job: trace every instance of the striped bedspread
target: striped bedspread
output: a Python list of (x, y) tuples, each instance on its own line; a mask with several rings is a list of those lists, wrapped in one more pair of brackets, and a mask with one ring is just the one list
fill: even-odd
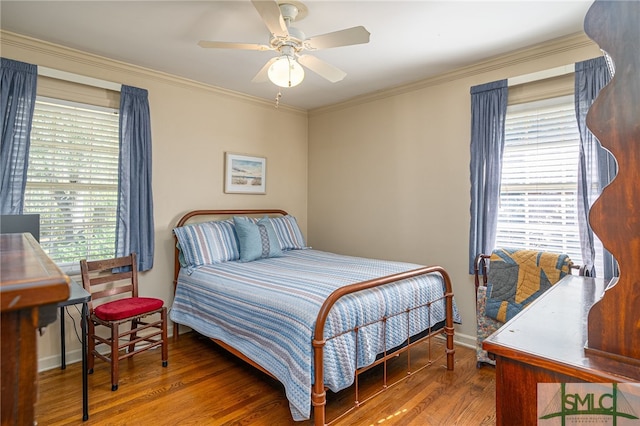
[[(345, 256), (310, 249), (287, 251), (283, 256), (245, 263), (233, 262), (197, 267), (190, 275), (181, 270), (170, 318), (175, 322), (186, 325), (206, 336), (220, 340), (235, 348), (274, 375), (284, 385), (294, 421), (304, 420), (310, 417), (313, 368), (312, 338), (317, 315), (322, 304), (333, 290), (344, 285), (418, 268), (418, 265)], [(325, 339), (355, 327), (404, 310), (443, 297), (443, 283), (440, 274), (431, 274), (359, 293), (343, 297), (332, 309), (325, 328)], [(355, 339), (353, 331), (328, 341), (325, 350), (325, 385), (335, 392), (353, 384), (355, 364)], [(358, 334), (358, 367), (369, 365), (383, 349), (382, 326), (378, 323), (361, 328)], [(445, 319), (445, 303), (444, 299), (431, 305), (412, 312), (410, 334), (415, 334)], [(387, 321), (387, 350), (407, 341), (407, 313)], [(454, 305), (454, 321), (460, 321)]]

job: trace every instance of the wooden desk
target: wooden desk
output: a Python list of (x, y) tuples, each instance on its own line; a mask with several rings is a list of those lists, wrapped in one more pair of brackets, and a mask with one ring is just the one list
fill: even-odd
[(602, 294), (605, 285), (604, 280), (577, 276), (567, 276), (482, 343), (484, 349), (496, 356), (496, 425), (537, 425), (537, 383), (559, 383), (586, 382), (601, 383), (640, 382), (640, 369), (637, 365), (623, 364), (610, 359), (585, 354), (584, 348), (587, 338), (587, 321), (589, 309)]
[(36, 330), (40, 325), (39, 308), (45, 305), (53, 305), (54, 310), (57, 302), (68, 299), (69, 293), (69, 277), (63, 273), (59, 269), (44, 252), (31, 234), (0, 234), (0, 264), (1, 352), (1, 425), (28, 425), (34, 423), (35, 415), (34, 405), (37, 397), (37, 349)]

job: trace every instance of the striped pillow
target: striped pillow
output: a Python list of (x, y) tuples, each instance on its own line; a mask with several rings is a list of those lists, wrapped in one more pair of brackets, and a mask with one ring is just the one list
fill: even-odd
[(288, 215), (281, 217), (271, 217), (270, 221), (275, 231), (276, 236), (280, 244), (282, 250), (292, 250), (309, 248), (306, 247), (304, 238), (300, 230), (295, 217), (290, 215)]
[(239, 259), (239, 249), (234, 225), (232, 220), (218, 221), (206, 222), (174, 228), (174, 232), (178, 240), (182, 256), (184, 260), (184, 265), (190, 270), (198, 266), (225, 262)]

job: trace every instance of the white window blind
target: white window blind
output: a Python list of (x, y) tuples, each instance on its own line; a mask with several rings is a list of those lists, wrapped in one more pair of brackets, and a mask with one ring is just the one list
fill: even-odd
[(118, 180), (118, 157), (119, 151), (118, 136), (119, 120), (116, 110), (57, 100), (38, 98), (35, 106), (31, 136), (28, 173), (25, 197), (24, 213), (39, 213), (41, 224), (41, 245), (51, 258), (66, 272), (79, 270), (79, 260), (86, 258), (93, 259), (113, 257), (115, 253), (115, 233)]
[(502, 247), (535, 249), (568, 254), (574, 263), (582, 264), (577, 215), (577, 172), (579, 148), (579, 138), (572, 95), (511, 106), (507, 109), (506, 128), (496, 246)]

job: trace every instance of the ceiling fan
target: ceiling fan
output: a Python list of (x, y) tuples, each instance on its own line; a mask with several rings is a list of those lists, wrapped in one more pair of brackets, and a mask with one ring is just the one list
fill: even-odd
[(301, 65), (316, 73), (331, 82), (339, 82), (346, 76), (345, 72), (326, 62), (314, 56), (302, 52), (359, 44), (368, 43), (370, 34), (363, 26), (359, 26), (307, 38), (303, 32), (290, 25), (294, 21), (303, 19), (307, 14), (307, 7), (295, 0), (285, 0), (280, 2), (273, 0), (251, 0), (271, 34), (269, 45), (261, 44), (240, 43), (213, 41), (201, 41), (197, 44), (204, 48), (220, 48), (254, 50), (263, 51), (270, 50), (277, 51), (279, 55), (269, 60), (251, 81), (254, 82), (264, 82), (268, 79), (280, 87), (292, 87), (298, 85), (304, 78), (304, 70)]

